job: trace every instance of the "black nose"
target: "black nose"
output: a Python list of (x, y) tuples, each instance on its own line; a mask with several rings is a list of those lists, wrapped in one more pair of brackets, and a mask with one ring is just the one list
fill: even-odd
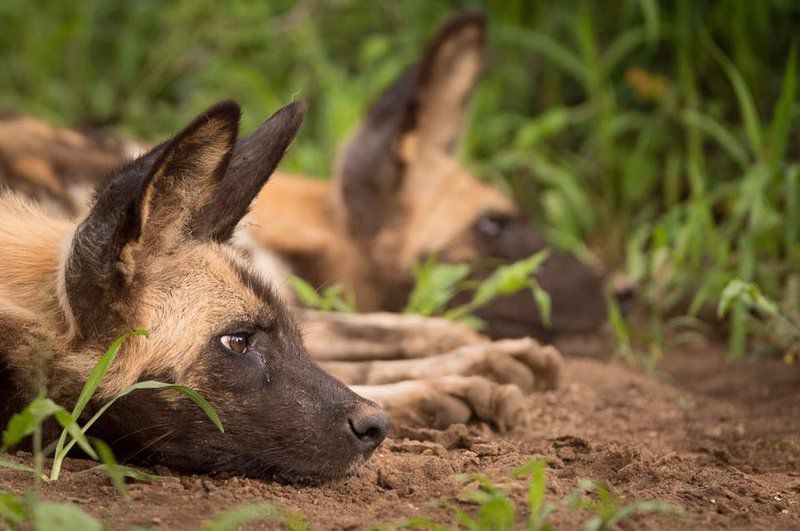
[(377, 405), (371, 404), (363, 405), (352, 415), (348, 419), (349, 426), (350, 430), (355, 437), (362, 452), (366, 453), (371, 452), (380, 445), (385, 438), (390, 428), (390, 423), (389, 416), (380, 408)]

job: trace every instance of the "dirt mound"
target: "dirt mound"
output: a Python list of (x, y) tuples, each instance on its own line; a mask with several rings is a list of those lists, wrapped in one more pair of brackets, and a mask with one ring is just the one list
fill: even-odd
[[(176, 476), (163, 469), (155, 471), (168, 477), (159, 485), (132, 483), (130, 503), (114, 492), (104, 472), (88, 471), (94, 464), (78, 460), (69, 462), (63, 482), (43, 487), (45, 497), (75, 502), (116, 529), (134, 525), (191, 529), (226, 508), (250, 501), (269, 501), (302, 515), (314, 529), (360, 528), (424, 515), (450, 525), (453, 512), (432, 502), (441, 500), (470, 509), (455, 498), (467, 488), (459, 475), (481, 473), (511, 492), (512, 499), (524, 508), (527, 481), (510, 479), (510, 472), (534, 455), (549, 456), (547, 500), (557, 502), (574, 489), (580, 477), (603, 482), (626, 501), (657, 498), (683, 507), (685, 514), (671, 525), (693, 528), (727, 528), (800, 529), (800, 370), (775, 360), (726, 361), (718, 348), (697, 344), (692, 348), (668, 354), (657, 378), (649, 378), (612, 363), (588, 359), (570, 359), (564, 385), (559, 391), (530, 396), (527, 425), (500, 436), (484, 425), (454, 426), (443, 432), (431, 430), (401, 430), (383, 446), (359, 475), (337, 484), (318, 486), (286, 485), (234, 477)], [(556, 525), (570, 528), (584, 522), (590, 515), (584, 511), (561, 509), (550, 518)], [(30, 479), (21, 473), (0, 470), (0, 485), (19, 491), (30, 486)], [(626, 527), (659, 527), (671, 524), (650, 514), (630, 520)], [(275, 527), (277, 520), (266, 520), (259, 526)]]

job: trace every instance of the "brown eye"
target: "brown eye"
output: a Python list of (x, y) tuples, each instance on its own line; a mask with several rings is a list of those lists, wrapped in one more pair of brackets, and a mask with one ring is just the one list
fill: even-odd
[(237, 354), (242, 354), (246, 352), (248, 348), (249, 336), (242, 334), (233, 334), (231, 335), (225, 335), (220, 337), (220, 342), (229, 350)]

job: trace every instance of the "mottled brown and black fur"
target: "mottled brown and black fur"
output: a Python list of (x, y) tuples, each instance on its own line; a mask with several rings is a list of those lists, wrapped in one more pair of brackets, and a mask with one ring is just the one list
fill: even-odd
[(70, 222), (11, 192), (0, 196), (0, 374), (3, 404), (1, 423), (45, 382), (51, 395), (67, 405), (75, 400), (82, 381), (113, 339), (134, 328), (146, 328), (150, 337), (128, 339), (87, 411), (134, 382), (153, 378), (191, 386), (207, 398), (217, 410), (227, 431), (219, 433), (199, 409), (185, 398), (164, 392), (137, 392), (114, 405), (93, 429), (125, 458), (159, 462), (191, 471), (230, 471), (255, 475), (338, 477), (360, 466), (384, 437), (389, 418), (374, 404), (362, 398), (322, 370), (307, 354), (292, 316), (265, 280), (228, 241), (247, 208), (277, 165), (301, 124), (306, 106), (292, 103), (265, 122), (253, 136), (236, 144), (240, 108), (232, 102), (223, 102), (206, 111), (176, 136), (110, 174), (85, 216)]

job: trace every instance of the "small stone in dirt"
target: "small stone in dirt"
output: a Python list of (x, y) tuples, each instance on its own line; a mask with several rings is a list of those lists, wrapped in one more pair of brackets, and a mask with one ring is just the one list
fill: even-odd
[(577, 453), (573, 448), (569, 447), (557, 447), (556, 454), (564, 463), (568, 463), (577, 460)]
[(716, 507), (716, 511), (720, 514), (729, 514), (733, 511), (731, 507), (725, 502), (721, 500), (717, 502)]
[(441, 445), (437, 443), (426, 441), (415, 441), (406, 439), (395, 443), (389, 447), (391, 450), (401, 452), (423, 455), (435, 455), (441, 457), (447, 456), (447, 450)]
[(172, 475), (172, 473), (170, 469), (165, 466), (161, 465), (157, 465), (153, 466), (153, 473), (160, 476), (167, 476)]
[(474, 444), (469, 448), (474, 452), (480, 457), (491, 456), (495, 456), (501, 454), (501, 449), (499, 444), (493, 442), (491, 443), (478, 443)]
[(199, 477), (193, 476), (184, 476), (179, 479), (181, 484), (185, 490), (191, 490), (196, 489), (201, 487), (201, 481)]
[(461, 448), (467, 448), (469, 444), (470, 436), (467, 426), (463, 424), (452, 424), (435, 440), (448, 449)]
[(202, 482), (202, 486), (207, 493), (211, 493), (217, 490), (217, 487), (211, 481), (207, 480), (203, 480)]
[(732, 460), (731, 455), (724, 449), (716, 448), (711, 451), (711, 455), (721, 462), (726, 464), (730, 464)]
[(568, 435), (564, 435), (556, 438), (552, 444), (556, 449), (569, 447), (581, 452), (586, 453), (590, 451), (591, 447), (590, 443), (584, 439), (576, 436)]
[(392, 490), (396, 489), (400, 487), (402, 483), (399, 477), (394, 473), (390, 471), (386, 471), (385, 469), (379, 469), (377, 476), (377, 482), (379, 486), (388, 489)]
[(439, 480), (453, 475), (453, 468), (446, 460), (434, 458), (432, 458), (425, 461), (422, 466), (422, 469), (429, 480)]

